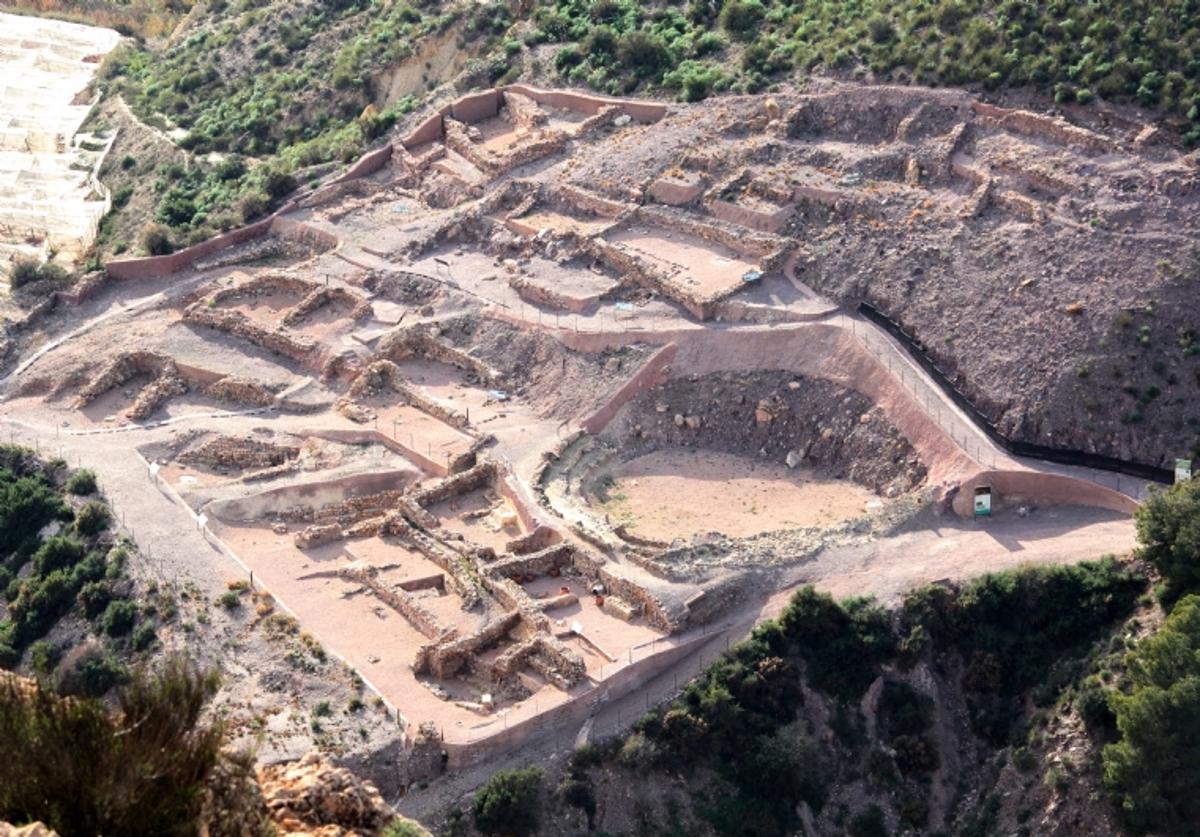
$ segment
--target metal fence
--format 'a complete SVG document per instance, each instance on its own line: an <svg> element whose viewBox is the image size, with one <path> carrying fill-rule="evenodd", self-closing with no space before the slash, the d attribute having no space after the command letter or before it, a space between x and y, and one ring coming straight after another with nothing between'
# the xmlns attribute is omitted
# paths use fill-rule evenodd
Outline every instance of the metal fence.
<svg viewBox="0 0 1200 837"><path fill-rule="evenodd" d="M929 375L942 391L972 422L978 430L984 434L996 445L1012 455L1038 459L1064 465L1083 467L1122 474L1156 482L1170 484L1173 480L1173 472L1168 469L1089 452L1053 447L1006 438L995 426L937 365L917 340L907 333L899 324L867 302L861 302L858 307L859 313L886 331L905 348L912 360Z"/></svg>

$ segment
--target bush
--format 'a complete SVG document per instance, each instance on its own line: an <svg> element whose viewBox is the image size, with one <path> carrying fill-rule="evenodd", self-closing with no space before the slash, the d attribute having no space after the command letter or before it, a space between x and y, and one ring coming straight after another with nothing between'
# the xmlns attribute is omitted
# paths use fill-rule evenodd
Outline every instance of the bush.
<svg viewBox="0 0 1200 837"><path fill-rule="evenodd" d="M657 37L642 31L634 31L623 36L618 43L618 58L622 65L633 72L636 77L646 79L658 77L671 61L671 56L665 45Z"/></svg>
<svg viewBox="0 0 1200 837"><path fill-rule="evenodd" d="M472 810L475 827L485 834L501 834L522 837L535 833L538 827L540 812L543 771L535 766L524 769L501 771L493 775L475 797Z"/></svg>
<svg viewBox="0 0 1200 837"><path fill-rule="evenodd" d="M148 224L143 230L140 239L141 248L150 256L167 255L174 252L175 246L169 229L164 225L157 223Z"/></svg>
<svg viewBox="0 0 1200 837"><path fill-rule="evenodd" d="M34 259L19 259L14 261L10 270L9 282L12 288L19 288L39 280L41 275L40 264Z"/></svg>
<svg viewBox="0 0 1200 837"><path fill-rule="evenodd" d="M41 475L18 476L8 469L0 469L0 554L8 555L16 551L19 547L35 538L38 532L54 519L64 522L71 521L72 512Z"/></svg>
<svg viewBox="0 0 1200 837"><path fill-rule="evenodd" d="M589 831L594 830L597 806L594 790L590 782L585 779L568 776L563 779L558 788L558 793L566 804L580 810L586 815Z"/></svg>
<svg viewBox="0 0 1200 837"><path fill-rule="evenodd" d="M59 693L65 695L78 695L90 697L101 697L117 686L127 682L129 675L123 665L111 654L92 647L79 657L71 669L62 676L58 684Z"/></svg>
<svg viewBox="0 0 1200 837"><path fill-rule="evenodd" d="M217 762L224 734L221 725L204 726L199 722L206 702L216 690L215 677L180 661L171 661L154 677L139 672L119 695L115 712L100 700L85 698L64 700L42 687L29 690L16 681L0 681L0 820L22 822L40 820L60 834L105 834L116 835L189 833L200 816L205 781Z"/></svg>
<svg viewBox="0 0 1200 837"><path fill-rule="evenodd" d="M66 490L70 493L79 496L84 496L92 494L97 491L97 482L95 473L89 469L81 469L74 472L65 485Z"/></svg>
<svg viewBox="0 0 1200 837"><path fill-rule="evenodd" d="M269 208L270 200L268 196L260 192L249 192L239 200L237 212L243 223L250 223L260 218L266 214Z"/></svg>
<svg viewBox="0 0 1200 837"><path fill-rule="evenodd" d="M1200 510L1200 478L1173 485L1165 491L1153 491L1135 512L1140 557L1152 563L1167 580L1175 596L1200 587Z"/></svg>
<svg viewBox="0 0 1200 837"><path fill-rule="evenodd" d="M242 602L240 594L236 591L228 590L221 595L218 599L218 603L227 610L233 610L241 607Z"/></svg>
<svg viewBox="0 0 1200 837"><path fill-rule="evenodd" d="M42 281L63 282L68 278L68 271L61 266L49 261L41 263L31 259L20 259L15 261L10 273L10 286L15 289L36 282Z"/></svg>
<svg viewBox="0 0 1200 837"><path fill-rule="evenodd" d="M264 184L267 194L273 199L277 200L287 196L296 190L299 185L294 176L284 172L273 170L268 173Z"/></svg>
<svg viewBox="0 0 1200 837"><path fill-rule="evenodd" d="M77 596L77 600L87 618L93 619L102 614L113 597L113 591L110 582L105 580L89 582L83 585Z"/></svg>
<svg viewBox="0 0 1200 837"><path fill-rule="evenodd" d="M152 621L147 620L140 623L134 631L131 640L133 646L135 650L142 651L153 645L157 638L155 626Z"/></svg>
<svg viewBox="0 0 1200 837"><path fill-rule="evenodd" d="M1194 833L1195 824L1200 821L1200 616L1200 596L1189 595L1179 600L1163 627L1126 657L1132 689L1129 694L1113 693L1112 704L1121 739L1103 749L1104 781L1128 825L1133 831L1183 835Z"/></svg>
<svg viewBox="0 0 1200 837"><path fill-rule="evenodd" d="M131 631L137 618L138 612L137 606L133 601L126 599L117 599L109 603L102 616L100 624L103 632L110 636L116 637L125 635Z"/></svg>
<svg viewBox="0 0 1200 837"><path fill-rule="evenodd" d="M45 676L51 672L61 657L61 650L53 643L46 640L40 640L30 645L28 652L31 667L38 675Z"/></svg>
<svg viewBox="0 0 1200 837"><path fill-rule="evenodd" d="M919 626L928 634L935 648L960 654L966 664L963 681L976 730L996 744L1004 743L1012 723L1021 712L1021 693L1036 685L1045 686L1043 700L1050 700L1063 681L1052 682L1051 674L1062 659L1081 651L1116 620L1129 612L1146 585L1145 578L1109 558L1070 566L1036 567L984 575L959 592L942 587L926 587L908 594L902 607L900 630L902 636Z"/></svg>
<svg viewBox="0 0 1200 837"><path fill-rule="evenodd" d="M90 501L78 511L74 528L81 534L90 537L98 534L107 528L111 521L111 516L106 505L96 501Z"/></svg>
<svg viewBox="0 0 1200 837"><path fill-rule="evenodd" d="M766 8L757 0L729 0L722 9L720 17L721 26L739 39L750 40L761 24L766 14Z"/></svg>

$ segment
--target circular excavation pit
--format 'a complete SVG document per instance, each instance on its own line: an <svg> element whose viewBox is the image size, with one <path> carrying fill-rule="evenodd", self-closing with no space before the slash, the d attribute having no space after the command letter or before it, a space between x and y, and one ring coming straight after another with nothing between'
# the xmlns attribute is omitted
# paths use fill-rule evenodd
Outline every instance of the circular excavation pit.
<svg viewBox="0 0 1200 837"><path fill-rule="evenodd" d="M562 459L558 496L586 517L589 526L634 546L666 545L715 534L730 538L748 538L770 531L835 527L882 510L892 501L923 486L927 469L910 445L867 397L827 381L776 371L714 374L672 379L631 399L597 437L583 439L580 453Z"/></svg>
<svg viewBox="0 0 1200 837"><path fill-rule="evenodd" d="M714 450L660 449L603 469L603 475L587 484L588 501L614 524L639 538L665 542L716 531L731 537L747 537L769 530L827 526L853 519L881 504L874 492L851 481L825 477L815 469L803 466L789 468L784 464Z"/></svg>

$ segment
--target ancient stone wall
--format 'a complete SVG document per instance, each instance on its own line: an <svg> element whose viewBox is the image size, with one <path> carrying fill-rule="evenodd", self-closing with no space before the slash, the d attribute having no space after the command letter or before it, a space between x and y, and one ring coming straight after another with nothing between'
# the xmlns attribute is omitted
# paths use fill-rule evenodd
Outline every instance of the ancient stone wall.
<svg viewBox="0 0 1200 837"><path fill-rule="evenodd" d="M395 363L388 360L374 361L363 369L355 378L348 392L349 399L358 399L373 396L389 390L396 392L410 405L458 429L465 429L469 423L466 416L426 395L422 390L413 387L405 380L402 373Z"/></svg>
<svg viewBox="0 0 1200 837"><path fill-rule="evenodd" d="M444 363L474 374L481 380L487 382L499 377L499 373L487 366L483 361L441 341L434 337L428 325L413 325L392 330L380 340L377 355L393 361L401 361L413 356L423 357Z"/></svg>
<svg viewBox="0 0 1200 837"><path fill-rule="evenodd" d="M358 583L369 589L379 600L400 614L417 630L430 639L443 643L450 641L457 635L457 629L442 624L435 614L426 609L415 596L400 588L389 588L379 583L375 570L352 567L344 567L337 570L340 578Z"/></svg>
<svg viewBox="0 0 1200 837"><path fill-rule="evenodd" d="M204 391L206 395L219 401L237 404L263 407L273 404L275 400L275 392L261 383L247 379L233 376L226 376L206 386Z"/></svg>
<svg viewBox="0 0 1200 837"><path fill-rule="evenodd" d="M579 210L600 216L615 219L624 213L633 209L634 205L612 200L572 184L563 184L555 191L555 196L570 205Z"/></svg>
<svg viewBox="0 0 1200 837"><path fill-rule="evenodd" d="M488 573L494 577L501 576L516 579L524 577L539 577L547 574L552 569L560 569L567 566L573 566L576 549L571 544L559 543L537 552L523 555L513 555L499 560L488 567Z"/></svg>
<svg viewBox="0 0 1200 837"><path fill-rule="evenodd" d="M1115 150L1117 145L1108 138L1086 129L1073 125L1060 117L1051 117L1023 110L1009 109L981 102L972 102L972 109L981 117L981 121L1008 130L1037 138L1049 139L1075 149L1096 153L1102 153Z"/></svg>
<svg viewBox="0 0 1200 837"><path fill-rule="evenodd" d="M309 525L294 535L293 542L298 549L304 550L313 548L337 541L343 538L342 526L337 523Z"/></svg>
<svg viewBox="0 0 1200 837"><path fill-rule="evenodd" d="M451 677L470 661L471 657L496 643L519 625L522 617L518 611L512 611L492 621L478 630L466 636L439 643L430 650L423 661L433 675L440 679Z"/></svg>
<svg viewBox="0 0 1200 837"><path fill-rule="evenodd" d="M282 323L288 326L295 326L302 322L304 318L328 304L343 303L351 308L350 317L356 320L372 315L372 306L367 299L347 289L338 287L322 287L312 291L283 316Z"/></svg>
<svg viewBox="0 0 1200 837"><path fill-rule="evenodd" d="M673 177L661 177L652 182L647 191L650 196L657 202L672 206L683 206L697 199L705 189L705 182L702 177L696 176L685 180Z"/></svg>
<svg viewBox="0 0 1200 837"><path fill-rule="evenodd" d="M465 494L480 488L488 486L495 482L498 472L498 465L493 460L486 460L465 471L451 475L415 489L407 497L420 507L427 507L447 499Z"/></svg>
<svg viewBox="0 0 1200 837"><path fill-rule="evenodd" d="M243 469L278 466L299 456L299 446L279 445L248 438L217 436L197 448L183 452L178 458L181 463L214 467Z"/></svg>
<svg viewBox="0 0 1200 837"><path fill-rule="evenodd" d="M787 243L776 237L764 233L750 232L744 229L731 229L722 224L694 216L683 210L662 206L642 206L634 213L642 221L720 244L744 256L763 257L779 251Z"/></svg>
<svg viewBox="0 0 1200 837"><path fill-rule="evenodd" d="M303 335L294 335L279 331L270 331L256 324L240 312L226 309L211 308L204 302L197 302L185 309L184 319L189 322L225 332L293 360L303 362L309 359L318 346L313 340Z"/></svg>
<svg viewBox="0 0 1200 837"><path fill-rule="evenodd" d="M770 212L753 209L723 200L714 200L708 203L708 207L713 216L720 220L764 233L775 234L783 227L794 212L793 207L782 207Z"/></svg>

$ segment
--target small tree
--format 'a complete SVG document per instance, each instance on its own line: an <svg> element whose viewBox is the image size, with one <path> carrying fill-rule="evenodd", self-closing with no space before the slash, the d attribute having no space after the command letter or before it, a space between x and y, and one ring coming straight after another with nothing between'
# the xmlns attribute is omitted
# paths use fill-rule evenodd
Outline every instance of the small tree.
<svg viewBox="0 0 1200 837"><path fill-rule="evenodd" d="M1154 492L1135 512L1138 539L1140 544L1139 557L1152 562L1178 594L1200 587L1200 478L1173 485L1164 492Z"/></svg>
<svg viewBox="0 0 1200 837"><path fill-rule="evenodd" d="M1103 748L1104 780L1132 830L1181 835L1194 833L1195 824L1200 821L1200 596L1187 595L1177 603L1166 623L1156 634L1144 640L1127 658L1133 689L1129 694L1113 693L1111 699L1121 740Z"/></svg>
<svg viewBox="0 0 1200 837"><path fill-rule="evenodd" d="M473 816L476 827L485 834L501 834L522 837L533 834L537 830L540 812L543 771L537 766L519 770L507 770L496 773L478 793L473 803Z"/></svg>

